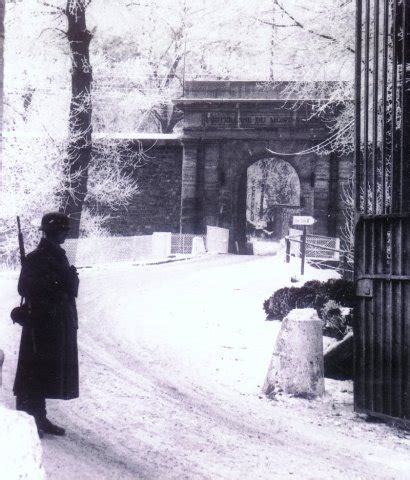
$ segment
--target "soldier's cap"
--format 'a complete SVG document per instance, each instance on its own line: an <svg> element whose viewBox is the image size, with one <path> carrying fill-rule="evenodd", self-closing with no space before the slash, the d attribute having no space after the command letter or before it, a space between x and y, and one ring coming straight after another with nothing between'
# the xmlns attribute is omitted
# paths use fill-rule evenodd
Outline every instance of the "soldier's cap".
<svg viewBox="0 0 410 480"><path fill-rule="evenodd" d="M58 212L51 212L44 214L41 221L41 225L39 229L46 232L63 230L68 231L70 228L70 219L66 214Z"/></svg>

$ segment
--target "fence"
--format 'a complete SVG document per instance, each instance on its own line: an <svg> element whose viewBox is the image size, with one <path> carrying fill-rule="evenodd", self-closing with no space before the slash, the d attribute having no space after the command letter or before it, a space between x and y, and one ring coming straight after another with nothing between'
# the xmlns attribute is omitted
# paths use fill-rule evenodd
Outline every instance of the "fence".
<svg viewBox="0 0 410 480"><path fill-rule="evenodd" d="M305 245L303 245L303 231L295 229L289 229L289 234L286 238L286 261L290 262L290 256L298 257L302 258L302 265L305 259L311 264L317 266L325 266L332 269L332 262L337 262L337 269L342 271L344 275L349 276L352 272L347 263L347 252L340 249L340 239L336 237L329 237L310 234L306 234Z"/></svg>
<svg viewBox="0 0 410 480"><path fill-rule="evenodd" d="M184 234L172 234L171 239L171 254L192 254L193 240L195 237L199 237L203 239L204 244L206 247L206 235Z"/></svg>
<svg viewBox="0 0 410 480"><path fill-rule="evenodd" d="M307 259L311 260L334 261L340 261L340 239L336 237L330 237L307 234L306 239L306 250L305 254ZM295 229L289 229L289 235L287 238L291 240L290 253L293 256L300 256L301 252L301 243L302 231ZM292 241L292 239L298 240L300 241Z"/></svg>
<svg viewBox="0 0 410 480"><path fill-rule="evenodd" d="M80 238L82 239L67 239L63 246L65 250L70 263L74 264L78 267L108 263L123 262L131 262L145 259L149 260L154 258L152 242L152 235L144 235L140 236L116 237ZM171 254L192 254L193 237L201 236L206 246L206 236L190 234L171 234Z"/></svg>

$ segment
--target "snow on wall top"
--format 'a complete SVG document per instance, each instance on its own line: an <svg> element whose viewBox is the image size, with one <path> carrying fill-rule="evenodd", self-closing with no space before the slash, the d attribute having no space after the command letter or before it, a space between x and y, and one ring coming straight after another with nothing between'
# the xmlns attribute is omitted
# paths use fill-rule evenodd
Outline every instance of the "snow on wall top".
<svg viewBox="0 0 410 480"><path fill-rule="evenodd" d="M298 100L317 100L329 98L329 93L333 91L337 85L345 82L328 81L308 82L284 81L271 82L255 81L185 81L184 92L183 98L178 101L185 102L193 99L210 100Z"/></svg>

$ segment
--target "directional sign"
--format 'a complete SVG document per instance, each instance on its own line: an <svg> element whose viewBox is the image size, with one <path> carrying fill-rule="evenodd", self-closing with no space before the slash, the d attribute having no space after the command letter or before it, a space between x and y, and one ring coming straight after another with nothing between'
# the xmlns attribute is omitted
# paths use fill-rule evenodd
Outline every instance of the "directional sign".
<svg viewBox="0 0 410 480"><path fill-rule="evenodd" d="M293 216L293 225L309 226L314 224L317 221L311 216Z"/></svg>

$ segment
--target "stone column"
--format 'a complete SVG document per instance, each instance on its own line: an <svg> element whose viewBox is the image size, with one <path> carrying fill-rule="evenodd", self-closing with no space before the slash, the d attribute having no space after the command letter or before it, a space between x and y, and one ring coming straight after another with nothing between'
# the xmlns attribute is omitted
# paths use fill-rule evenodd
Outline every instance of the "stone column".
<svg viewBox="0 0 410 480"><path fill-rule="evenodd" d="M213 226L217 226L218 210L219 184L218 172L219 150L219 145L215 143L205 145L205 154L204 177L204 223L206 227L208 225Z"/></svg>
<svg viewBox="0 0 410 480"><path fill-rule="evenodd" d="M196 210L197 188L197 161L198 147L196 143L184 143L183 148L182 177L181 200L181 231L184 233L193 233L196 225Z"/></svg>
<svg viewBox="0 0 410 480"><path fill-rule="evenodd" d="M314 192L311 186L311 181L309 177L309 179L302 178L300 179L301 197L301 206L302 204L301 213L303 215L309 215L313 216L314 210Z"/></svg>
<svg viewBox="0 0 410 480"><path fill-rule="evenodd" d="M330 159L328 155L324 156L318 156L316 162L316 168L315 168L313 181L314 185L314 210L313 215L317 222L314 226L314 233L320 235L329 235L328 228L329 193L329 187Z"/></svg>

